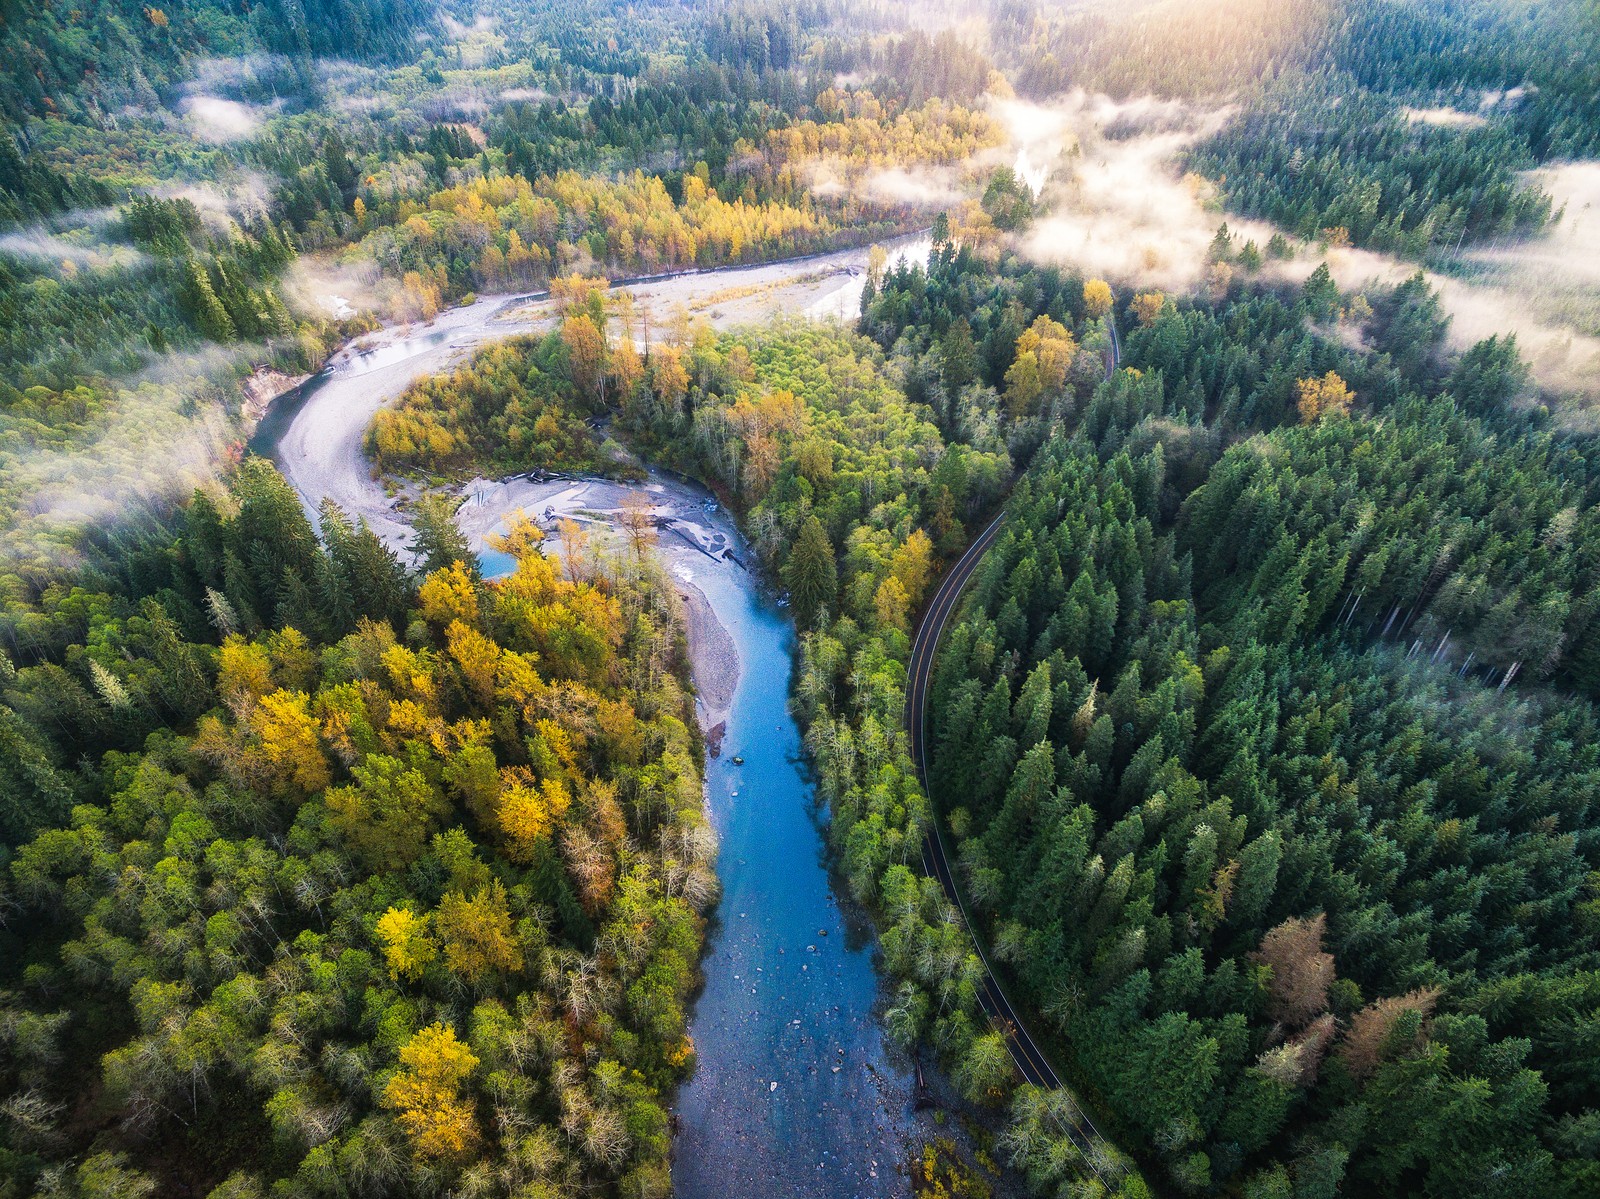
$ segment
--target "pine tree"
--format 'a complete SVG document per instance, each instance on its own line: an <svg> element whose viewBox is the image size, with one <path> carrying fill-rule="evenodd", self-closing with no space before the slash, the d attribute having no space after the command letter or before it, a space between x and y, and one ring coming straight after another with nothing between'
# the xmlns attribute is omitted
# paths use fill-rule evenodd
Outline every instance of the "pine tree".
<svg viewBox="0 0 1600 1199"><path fill-rule="evenodd" d="M419 500L416 506L414 524L416 536L411 548L419 570L428 573L447 568L458 561L472 571L476 571L477 561L466 538L454 522L454 507L449 498L441 494L430 494Z"/></svg>
<svg viewBox="0 0 1600 1199"><path fill-rule="evenodd" d="M838 580L833 547L818 517L812 516L805 522L782 571L783 578L791 594L797 622L802 627L813 626L821 612L832 607L837 596Z"/></svg>
<svg viewBox="0 0 1600 1199"><path fill-rule="evenodd" d="M42 829L64 825L74 797L68 778L50 763L37 733L6 706L0 704L0 843L16 846Z"/></svg>
<svg viewBox="0 0 1600 1199"><path fill-rule="evenodd" d="M204 336L211 340L220 342L232 340L236 334L234 324L216 293L206 270L199 262L192 259L187 263L185 303L186 311Z"/></svg>

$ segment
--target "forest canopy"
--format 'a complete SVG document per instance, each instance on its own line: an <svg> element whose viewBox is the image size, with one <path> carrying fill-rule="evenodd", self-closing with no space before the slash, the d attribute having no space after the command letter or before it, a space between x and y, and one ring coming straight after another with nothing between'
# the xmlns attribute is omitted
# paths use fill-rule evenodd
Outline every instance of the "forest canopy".
<svg viewBox="0 0 1600 1199"><path fill-rule="evenodd" d="M1573 303L1570 345L1451 331L1451 283L1590 218L1560 209L1547 167L1600 151L1600 25L1592 0L1210 0L1107 8L1008 0L917 9L843 3L327 0L12 5L0 32L0 534L0 1195L667 1195L673 1090L697 1062L686 1021L717 881L700 780L702 751L674 586L639 547L561 563L513 522L506 579L486 583L435 484L532 471L630 473L642 459L692 475L730 507L797 629L793 698L840 882L876 919L889 1039L932 1050L986 1146L982 1169L1048 1197L1432 1195L1568 1199L1600 1193L1600 460L1583 415L1540 390L1548 359L1580 360L1594 323ZM423 327L478 294L540 308L533 328L411 383L365 430L364 451L417 533L413 564L332 503L316 511L244 443L267 404L382 322ZM1170 156L1145 165L1201 218L1194 293L1149 283L1175 235L1104 274L1030 259L1064 205L1092 206L1087 171L1154 145ZM613 282L771 262L859 247L859 317L732 325L714 303L648 326ZM996 517L1001 524L936 657L924 781L903 726L913 635L946 569ZM990 963L1068 1086L1025 1087L979 997ZM1096 129L1030 171L1023 126L1079 91ZM948 835L962 905L917 868L935 827ZM1349 290L1355 246L1405 266ZM957 1193L932 1154L907 1165L929 1194ZM921 262L865 250L896 235L928 239Z"/></svg>
<svg viewBox="0 0 1600 1199"><path fill-rule="evenodd" d="M7 747L3 833L14 847L3 888L5 1177L26 1188L63 1174L88 1193L107 1176L136 1191L184 1185L219 1194L257 1193L281 1179L317 1194L344 1178L385 1193L424 1191L480 1175L502 1187L661 1189L668 1147L665 1097L694 1059L684 1023L705 906L715 891L680 637L664 583L646 561L616 559L575 580L539 551L536 529L513 531L514 573L491 585L458 560L414 581L367 531L326 510L321 547L290 491L265 464L250 463L224 505L197 496L164 551L167 585L71 598L84 623L57 626L70 647L21 667L5 656L3 732Z"/></svg>

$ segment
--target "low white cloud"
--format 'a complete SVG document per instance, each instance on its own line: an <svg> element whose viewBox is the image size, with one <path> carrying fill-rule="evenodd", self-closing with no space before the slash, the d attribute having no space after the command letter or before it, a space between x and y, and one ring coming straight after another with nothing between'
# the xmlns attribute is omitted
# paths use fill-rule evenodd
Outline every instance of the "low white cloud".
<svg viewBox="0 0 1600 1199"><path fill-rule="evenodd" d="M1478 106L1484 110L1515 107L1531 91L1538 90L1519 86L1504 90L1488 90L1483 92Z"/></svg>
<svg viewBox="0 0 1600 1199"><path fill-rule="evenodd" d="M1541 315L1530 305L1527 293L1517 287L1499 283L1470 281L1425 270L1424 279L1439 295L1443 309L1451 318L1446 343L1459 351L1494 335L1515 334L1524 358L1530 363L1536 383L1546 390L1587 402L1600 400L1600 338ZM1324 260L1342 291L1355 291L1398 284L1418 272L1418 265L1381 254L1353 248L1340 248L1321 254L1303 253L1298 260L1274 268L1291 281L1301 281Z"/></svg>
<svg viewBox="0 0 1600 1199"><path fill-rule="evenodd" d="M77 530L89 525L129 516L153 505L166 503L215 478L239 431L221 403L208 399L195 406L195 396L217 396L234 388L248 361L263 354L261 347L234 346L159 357L142 371L116 382L115 395L93 434L67 447L21 452L0 446L0 459L11 489L19 498L15 519L0 531L0 561L71 562Z"/></svg>
<svg viewBox="0 0 1600 1199"><path fill-rule="evenodd" d="M994 110L1011 132L1019 170L1034 185L1042 181L1041 215L1022 239L1021 246L1030 256L1132 284L1181 291L1197 286L1204 276L1207 246L1224 219L1241 239L1255 238L1263 246L1273 230L1264 223L1224 217L1214 187L1196 176L1182 176L1174 163L1186 148L1219 129L1231 113L1228 109L1191 109L1180 102L1148 98L1119 103L1104 96L1076 92L1048 105L1010 100L997 103Z"/></svg>
<svg viewBox="0 0 1600 1199"><path fill-rule="evenodd" d="M226 230L235 219L261 216L267 212L273 193L271 181L265 175L251 171L236 170L212 183L151 188L153 194L168 199L185 199L192 202L213 229Z"/></svg>
<svg viewBox="0 0 1600 1199"><path fill-rule="evenodd" d="M830 198L851 195L882 204L932 207L956 205L969 198L972 189L964 184L960 172L955 169L923 167L900 167L865 171L848 178L824 161L810 168L810 189L819 197Z"/></svg>
<svg viewBox="0 0 1600 1199"><path fill-rule="evenodd" d="M187 124L201 140L219 144L250 138L259 129L264 117L275 111L277 105L253 105L209 95L192 95L180 101L179 108Z"/></svg>
<svg viewBox="0 0 1600 1199"><path fill-rule="evenodd" d="M215 56L196 60L191 67L191 75L187 88L190 94L225 95L261 94L276 91L284 79L293 76L293 65L289 57L272 54L248 54L228 57Z"/></svg>
<svg viewBox="0 0 1600 1199"><path fill-rule="evenodd" d="M324 256L304 256L296 260L283 279L283 290L290 304L297 310L320 317L346 318L364 312L382 311L381 273L375 262L362 259L351 252L336 261Z"/></svg>
<svg viewBox="0 0 1600 1199"><path fill-rule="evenodd" d="M40 264L52 265L58 268L100 270L139 265L146 257L133 247L102 241L89 235L86 230L77 230L73 236L63 236L42 225L33 225L0 234L0 254Z"/></svg>
<svg viewBox="0 0 1600 1199"><path fill-rule="evenodd" d="M1448 107L1433 107L1431 108L1407 108L1403 110L1406 120L1411 123L1419 123L1448 128L1467 128L1487 125L1487 118L1480 113L1471 113Z"/></svg>
<svg viewBox="0 0 1600 1199"><path fill-rule="evenodd" d="M1567 409L1567 417L1586 423L1592 419L1587 406L1600 401L1600 162L1575 162L1529 172L1524 181L1549 191L1562 215L1540 236L1494 243L1461 255L1459 273L1424 272L1451 318L1449 342L1459 350L1495 334L1513 333L1539 384L1543 389L1583 401L1583 406ZM1397 283L1417 272L1416 264L1358 249L1339 249L1326 256L1335 279L1344 290ZM1319 259L1312 256L1286 268L1291 277L1304 277Z"/></svg>
<svg viewBox="0 0 1600 1199"><path fill-rule="evenodd" d="M1205 283L1208 248L1219 224L1226 220L1237 246L1251 239L1264 249L1276 227L1223 212L1215 186L1198 176L1181 174L1182 152L1227 123L1230 109L1190 108L1179 102L1147 99L1122 102L1076 92L1048 105L998 102L994 111L1006 122L1024 174L1044 175L1043 213L1020 239L1020 247L1037 260L1067 265L1127 286L1186 292ZM1449 344L1461 350L1490 335L1514 333L1540 387L1587 403L1600 401L1600 163L1575 163L1530 173L1527 181L1548 190L1565 213L1543 236L1499 244L1463 254L1459 273L1425 272L1451 319ZM1418 264L1354 248L1301 248L1295 260L1266 266L1274 276L1300 282L1325 258L1342 290L1395 285L1417 272ZM1517 96L1496 95L1493 104L1515 103Z"/></svg>

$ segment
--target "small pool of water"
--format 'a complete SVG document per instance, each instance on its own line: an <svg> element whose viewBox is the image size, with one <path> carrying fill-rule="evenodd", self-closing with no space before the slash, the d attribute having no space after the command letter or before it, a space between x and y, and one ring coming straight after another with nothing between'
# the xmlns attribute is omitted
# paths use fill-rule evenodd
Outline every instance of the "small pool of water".
<svg viewBox="0 0 1600 1199"><path fill-rule="evenodd" d="M477 555L481 575L487 580L499 579L510 575L515 567L515 558L508 553L490 548L482 548Z"/></svg>

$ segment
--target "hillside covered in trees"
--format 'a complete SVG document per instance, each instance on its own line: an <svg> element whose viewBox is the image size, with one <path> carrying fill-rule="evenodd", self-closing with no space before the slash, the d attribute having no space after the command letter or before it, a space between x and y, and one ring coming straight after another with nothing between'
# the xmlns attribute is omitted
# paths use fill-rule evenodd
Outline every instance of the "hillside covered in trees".
<svg viewBox="0 0 1600 1199"><path fill-rule="evenodd" d="M1079 86L1120 97L1167 96L1203 104L1237 103L1239 111L1188 155L1191 167L1218 182L1230 207L1308 239L1333 231L1359 245L1420 259L1469 244L1537 232L1552 215L1548 200L1519 182L1515 172L1541 162L1594 155L1600 142L1600 109L1596 109L1600 29L1590 0L1525 5L1483 0L1368 0L1281 5L1251 0L1215 0L1195 5L1156 3L1123 14L1055 13L1040 5L1001 4L990 37L998 55L1014 70L1020 91L1042 98Z"/></svg>
<svg viewBox="0 0 1600 1199"><path fill-rule="evenodd" d="M985 559L965 615L941 657L933 696L933 797L959 842L963 880L984 934L1043 1020L1086 1096L1182 1192L1241 1186L1245 1194L1581 1194L1592 1188L1596 913L1595 720L1592 661L1595 485L1587 443L1507 408L1525 384L1513 343L1487 341L1452 366L1435 355L1443 322L1420 283L1375 298L1366 339L1392 353L1356 353L1313 335L1306 322L1339 297L1315 278L1298 294L1242 291L1219 303L1140 295L1127 305L1124 368L1082 400L1070 386L1054 391L1052 431L1009 500L1007 529ZM886 281L862 323L884 342L940 368L925 386L936 399L978 370L1002 306L978 298L1015 289L1032 304L1009 318L1019 328L1052 294L1032 270L997 280L956 260ZM987 366L989 385L1014 383L1017 360Z"/></svg>

